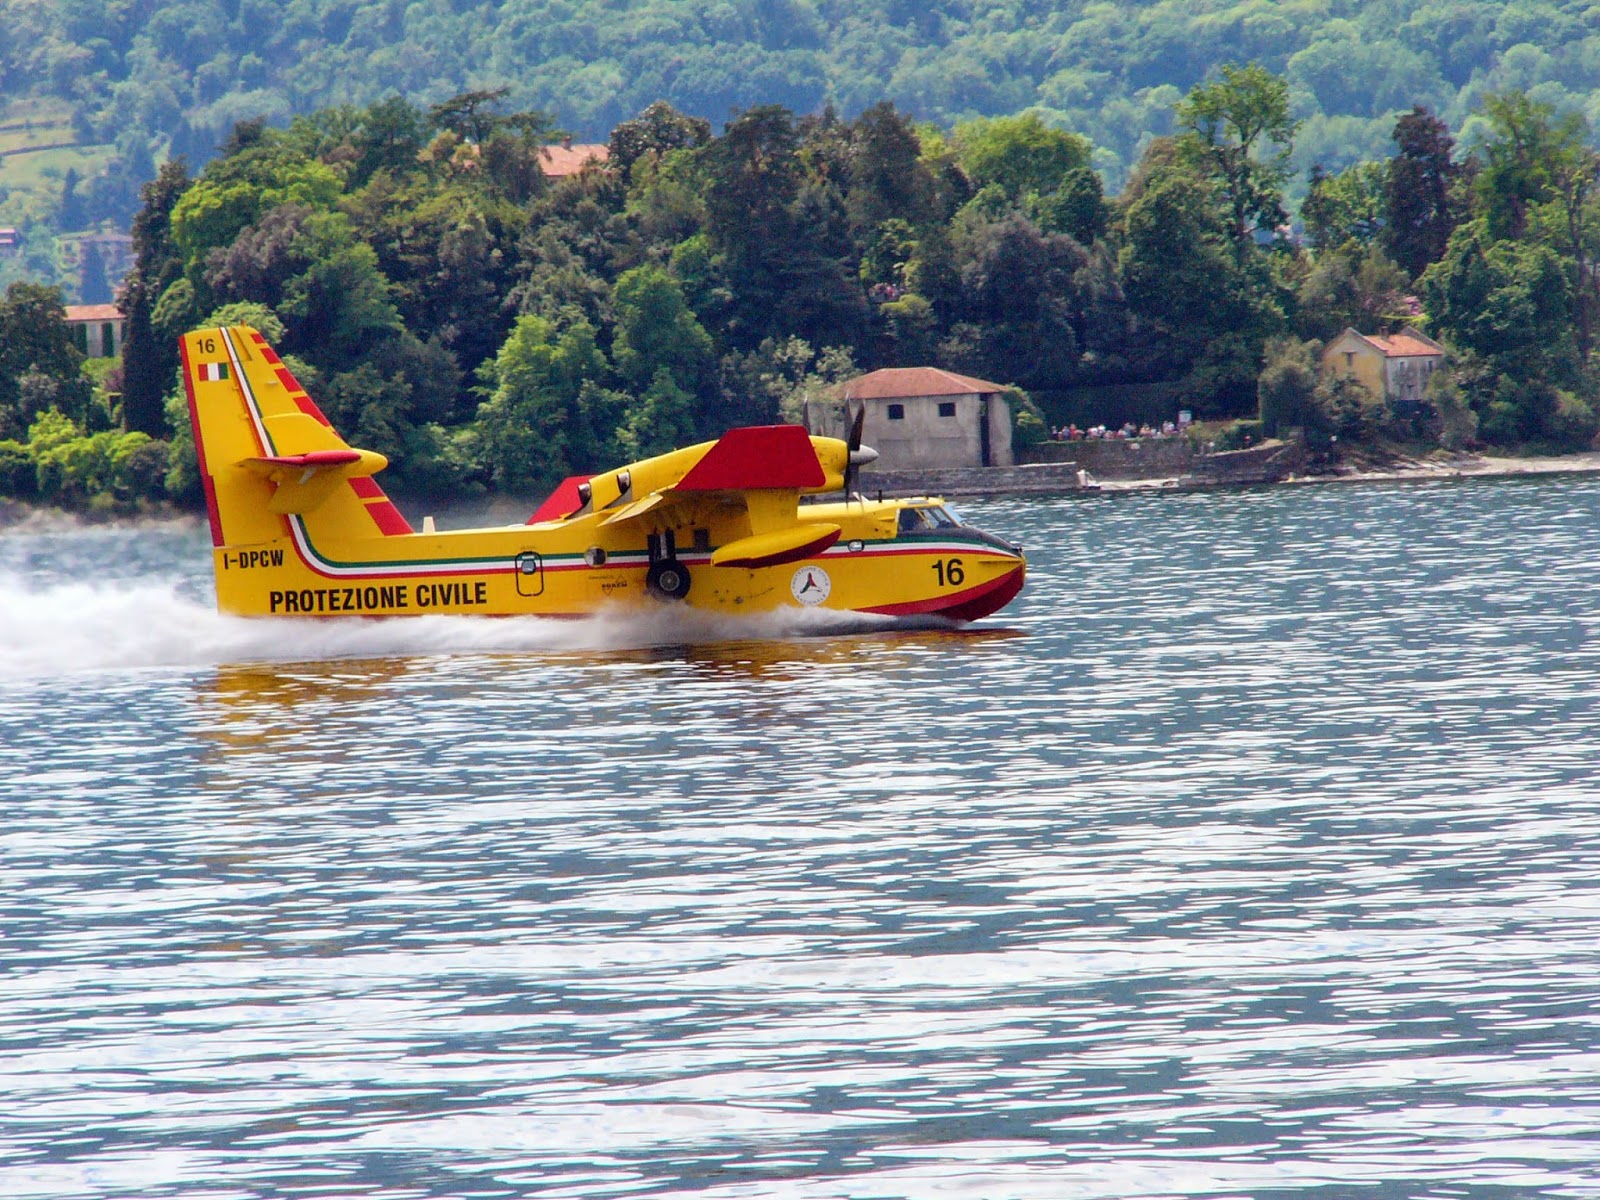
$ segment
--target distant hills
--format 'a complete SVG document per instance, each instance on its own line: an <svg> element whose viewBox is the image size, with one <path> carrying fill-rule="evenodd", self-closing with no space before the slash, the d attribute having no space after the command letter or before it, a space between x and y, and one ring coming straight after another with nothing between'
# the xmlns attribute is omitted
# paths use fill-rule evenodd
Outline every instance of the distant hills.
<svg viewBox="0 0 1600 1200"><path fill-rule="evenodd" d="M1256 61L1289 79L1299 129L1294 165L1302 176L1315 161L1331 169L1389 153L1394 114L1422 102L1459 130L1486 91L1511 89L1600 120L1600 4L1568 0L911 0L403 0L0 0L0 124L63 121L71 147L0 157L0 224L59 208L65 169L77 171L83 219L126 223L154 163L173 152L204 161L236 121L264 115L273 123L334 104L365 104L395 91L422 105L474 88L509 86L515 107L543 109L581 139L596 140L658 98L721 125L734 110L774 102L804 114L832 103L848 117L885 98L916 118L941 123L1032 108L1096 144L1095 164L1115 193L1145 140L1170 128L1173 101L1222 63Z"/></svg>

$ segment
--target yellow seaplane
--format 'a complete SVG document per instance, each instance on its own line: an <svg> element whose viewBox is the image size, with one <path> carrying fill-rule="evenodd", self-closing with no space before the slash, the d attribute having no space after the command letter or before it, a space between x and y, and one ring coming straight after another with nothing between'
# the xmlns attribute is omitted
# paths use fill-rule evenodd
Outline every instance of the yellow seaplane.
<svg viewBox="0 0 1600 1200"><path fill-rule="evenodd" d="M309 617L441 614L581 616L620 603L676 602L721 613L760 612L784 606L969 621L991 614L1015 598L1024 583L1025 565L1019 546L959 523L937 499L867 501L856 492L858 467L877 458L861 441L860 412L848 440L814 436L793 425L735 428L718 439L561 484L524 525L454 530L414 529L373 479L388 463L383 455L347 445L258 331L237 326L194 331L181 338L183 370L209 518L219 610L236 615ZM834 503L802 500L842 492Z"/></svg>

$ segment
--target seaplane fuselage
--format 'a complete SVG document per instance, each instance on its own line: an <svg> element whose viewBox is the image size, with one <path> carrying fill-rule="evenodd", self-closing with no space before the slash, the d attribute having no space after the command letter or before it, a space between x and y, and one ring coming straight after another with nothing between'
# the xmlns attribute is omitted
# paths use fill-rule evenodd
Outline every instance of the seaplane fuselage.
<svg viewBox="0 0 1600 1200"><path fill-rule="evenodd" d="M850 489L860 447L790 426L751 427L612 471L567 480L524 525L416 531L372 478L387 460L344 442L257 331L240 326L193 332L183 338L184 371L212 534L218 605L223 612L252 616L322 617L445 614L582 616L616 605L678 603L721 613L760 612L787 606L967 621L995 612L1021 590L1026 569L1019 547L963 524L937 498L868 500Z"/></svg>

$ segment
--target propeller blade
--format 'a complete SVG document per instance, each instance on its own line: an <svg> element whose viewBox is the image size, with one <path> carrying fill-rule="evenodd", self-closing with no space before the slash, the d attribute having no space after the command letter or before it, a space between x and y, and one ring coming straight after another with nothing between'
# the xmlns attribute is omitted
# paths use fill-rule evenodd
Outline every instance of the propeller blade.
<svg viewBox="0 0 1600 1200"><path fill-rule="evenodd" d="M858 459L861 446L865 412L864 402L856 411L847 442L848 456L843 478L844 497L847 502L856 491L859 474L860 463Z"/></svg>

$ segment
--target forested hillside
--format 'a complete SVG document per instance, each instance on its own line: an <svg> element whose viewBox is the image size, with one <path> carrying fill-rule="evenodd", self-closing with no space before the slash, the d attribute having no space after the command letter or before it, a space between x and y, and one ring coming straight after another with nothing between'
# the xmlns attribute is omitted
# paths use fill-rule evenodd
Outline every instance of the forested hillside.
<svg viewBox="0 0 1600 1200"><path fill-rule="evenodd" d="M935 363L1016 387L1024 443L1051 423L1170 419L1181 408L1227 420L1240 438L1292 431L1322 454L1356 442L1570 448L1592 445L1600 424L1595 322L1600 315L1600 163L1586 120L1515 91L1485 95L1478 148L1463 155L1448 124L1419 105L1390 124L1389 154L1311 179L1303 240L1284 225L1297 126L1288 81L1256 65L1226 65L1173 106L1173 135L1149 142L1119 196L1106 198L1086 140L1029 115L965 121L942 133L883 102L848 120L761 104L722 129L658 103L610 131L608 161L561 179L541 171L550 122L493 92L469 92L424 109L398 97L296 117L283 129L243 122L197 175L173 158L145 188L132 232L138 259L122 293L129 334L120 364L101 363L101 388L82 377L52 289L16 284L0 307L0 486L49 498L147 492L163 468L172 495L196 494L175 341L189 328L243 321L266 331L324 410L353 441L387 455L400 489L441 495L484 486L521 493L748 424L792 418L858 369ZM1321 346L1347 326L1383 333L1412 322L1449 345L1449 368L1404 401L1316 371Z"/></svg>
<svg viewBox="0 0 1600 1200"><path fill-rule="evenodd" d="M10 101L8 120L21 120L29 97L70 102L76 142L105 148L80 170L83 217L126 222L153 164L171 152L203 162L238 120L266 117L272 124L334 104L366 104L392 93L424 105L470 89L509 86L513 107L542 110L582 139L603 139L611 128L659 99L720 126L734 110L772 102L804 115L831 103L848 118L885 99L913 117L949 127L960 119L1037 109L1048 122L1088 137L1107 187L1116 193L1147 140L1170 131L1174 102L1223 62L1255 61L1286 79L1299 128L1294 165L1300 177L1316 161L1332 169L1386 152L1394 116L1420 102L1461 131L1487 91L1522 90L1542 102L1600 119L1600 5L1581 0L984 0L591 0L204 0L0 0L0 96ZM0 190L17 185L0 158Z"/></svg>

